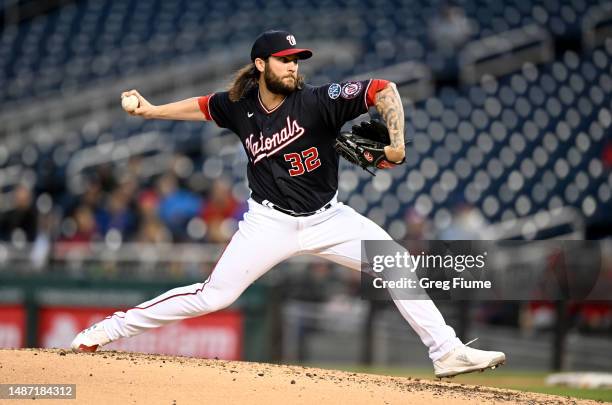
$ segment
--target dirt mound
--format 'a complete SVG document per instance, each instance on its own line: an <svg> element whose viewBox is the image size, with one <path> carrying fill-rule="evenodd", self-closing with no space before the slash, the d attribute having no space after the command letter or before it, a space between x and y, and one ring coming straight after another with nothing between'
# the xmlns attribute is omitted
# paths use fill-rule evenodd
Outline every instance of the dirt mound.
<svg viewBox="0 0 612 405"><path fill-rule="evenodd" d="M0 350L0 384L76 384L76 400L65 400L69 404L97 404L106 403L129 404L190 404L194 403L225 404L330 404L347 403L352 405L363 404L408 404L538 403L555 404L596 403L553 396L443 382L438 382L398 377L390 377L293 366L211 360L110 351L88 354L59 350L25 349L21 350Z"/></svg>

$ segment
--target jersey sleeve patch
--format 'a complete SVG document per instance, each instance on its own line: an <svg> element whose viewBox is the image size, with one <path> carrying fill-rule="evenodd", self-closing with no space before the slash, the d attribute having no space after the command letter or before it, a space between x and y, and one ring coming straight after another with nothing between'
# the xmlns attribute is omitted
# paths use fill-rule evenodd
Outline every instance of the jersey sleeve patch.
<svg viewBox="0 0 612 405"><path fill-rule="evenodd" d="M349 100L358 97L361 93L363 89L362 83L357 81L350 81L345 83L344 83L341 89L340 96L345 99Z"/></svg>
<svg viewBox="0 0 612 405"><path fill-rule="evenodd" d="M336 83L331 83L328 89L328 95L330 99L334 100L338 98L340 96L341 92L341 88L340 84Z"/></svg>
<svg viewBox="0 0 612 405"><path fill-rule="evenodd" d="M215 94L213 93L208 95L204 96L198 98L198 104L201 111L207 120L212 120L212 117L210 113L210 98Z"/></svg>
<svg viewBox="0 0 612 405"><path fill-rule="evenodd" d="M368 86L371 80L369 80L359 81L354 80L345 82L338 82L316 87L314 92L317 103L317 107L322 114L326 125L335 131L347 122L368 111L366 104L366 95Z"/></svg>
<svg viewBox="0 0 612 405"><path fill-rule="evenodd" d="M376 93L381 90L385 88L389 82L389 81L381 79L372 79L367 90L366 103L367 107L374 106L376 101Z"/></svg>

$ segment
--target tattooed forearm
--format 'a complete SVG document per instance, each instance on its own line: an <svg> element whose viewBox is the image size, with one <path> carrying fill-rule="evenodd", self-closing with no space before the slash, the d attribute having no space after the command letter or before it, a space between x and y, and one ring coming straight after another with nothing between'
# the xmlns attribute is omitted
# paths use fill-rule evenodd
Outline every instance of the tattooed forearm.
<svg viewBox="0 0 612 405"><path fill-rule="evenodd" d="M382 116L388 128L392 147L400 149L404 149L404 114L403 107L400 96L398 92L395 84L390 82L384 89L377 92L376 94L375 105L377 110Z"/></svg>

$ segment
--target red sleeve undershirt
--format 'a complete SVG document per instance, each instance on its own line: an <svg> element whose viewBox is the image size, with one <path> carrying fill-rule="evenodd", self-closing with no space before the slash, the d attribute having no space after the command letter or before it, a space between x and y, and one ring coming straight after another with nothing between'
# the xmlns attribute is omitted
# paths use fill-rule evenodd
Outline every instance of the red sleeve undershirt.
<svg viewBox="0 0 612 405"><path fill-rule="evenodd" d="M382 79L372 79L366 94L366 103L367 107L375 106L375 96L377 92L385 88L389 82L389 81Z"/></svg>
<svg viewBox="0 0 612 405"><path fill-rule="evenodd" d="M213 93L210 94L205 96L198 97L198 104L201 111L207 120L212 120L212 117L210 113L210 106L209 108L210 98L215 94Z"/></svg>

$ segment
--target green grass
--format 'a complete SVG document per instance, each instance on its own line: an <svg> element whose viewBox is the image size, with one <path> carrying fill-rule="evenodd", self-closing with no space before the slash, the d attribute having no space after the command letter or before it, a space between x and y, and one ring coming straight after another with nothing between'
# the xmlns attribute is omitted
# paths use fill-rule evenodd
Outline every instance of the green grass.
<svg viewBox="0 0 612 405"><path fill-rule="evenodd" d="M612 389L585 389L565 387L553 387L549 386L531 387L509 386L503 388L517 389L515 390L534 392L561 396L566 397L572 397L582 399L587 399L608 402L612 402Z"/></svg>
<svg viewBox="0 0 612 405"><path fill-rule="evenodd" d="M595 400L607 402L612 402L612 389L583 389L558 386L549 386L545 385L545 378L551 373L540 371L505 370L502 368L494 371L488 370L483 373L477 373L461 375L447 381L466 384L487 386L548 394L561 396ZM349 367L341 365L313 365L312 366L323 368L356 372L394 376L402 376L437 381L432 370L426 369L394 368L368 367L359 366Z"/></svg>

